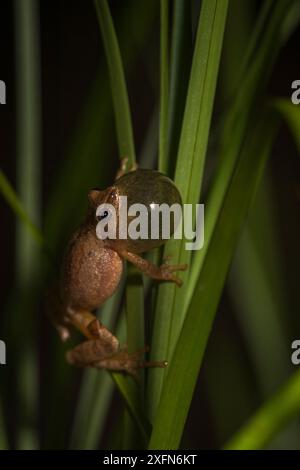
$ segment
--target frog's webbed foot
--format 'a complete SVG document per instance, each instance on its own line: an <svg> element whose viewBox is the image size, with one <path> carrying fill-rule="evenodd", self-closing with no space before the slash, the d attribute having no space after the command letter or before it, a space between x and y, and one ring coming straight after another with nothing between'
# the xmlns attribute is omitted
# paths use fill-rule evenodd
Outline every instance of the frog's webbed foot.
<svg viewBox="0 0 300 470"><path fill-rule="evenodd" d="M175 272L180 271L185 271L189 265L185 264L172 265L170 264L165 263L157 267L158 271L158 279L168 281L174 282L180 288L182 284L182 280L175 275L174 274Z"/></svg>
<svg viewBox="0 0 300 470"><path fill-rule="evenodd" d="M116 180L118 179L126 173L126 169L128 161L128 157L125 157L121 159L121 162L120 167L116 174L115 179ZM133 163L129 170L129 171L133 171L137 170L138 166L136 162L134 163Z"/></svg>

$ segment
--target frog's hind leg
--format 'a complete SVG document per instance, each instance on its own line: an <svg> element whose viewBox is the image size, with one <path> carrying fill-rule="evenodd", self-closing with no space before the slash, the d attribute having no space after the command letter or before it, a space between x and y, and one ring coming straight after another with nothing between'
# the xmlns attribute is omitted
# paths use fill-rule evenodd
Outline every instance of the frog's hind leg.
<svg viewBox="0 0 300 470"><path fill-rule="evenodd" d="M99 339L85 341L77 346L73 349L67 352L67 360L70 364L82 367L91 367L113 371L125 372L137 378L137 373L138 369L149 367L159 367L163 368L167 366L167 361L144 361L143 356L146 348L133 353L129 353L126 346L114 350L111 344L106 343Z"/></svg>
<svg viewBox="0 0 300 470"><path fill-rule="evenodd" d="M67 360L70 364L82 367L92 367L114 371L121 371L126 372L136 377L138 369L148 367L166 367L166 362L154 361L147 361L143 360L143 355L147 348L133 353L129 353L126 346L121 348L117 338L89 312L84 312L73 312L71 316L71 321L88 339L71 350L67 352Z"/></svg>

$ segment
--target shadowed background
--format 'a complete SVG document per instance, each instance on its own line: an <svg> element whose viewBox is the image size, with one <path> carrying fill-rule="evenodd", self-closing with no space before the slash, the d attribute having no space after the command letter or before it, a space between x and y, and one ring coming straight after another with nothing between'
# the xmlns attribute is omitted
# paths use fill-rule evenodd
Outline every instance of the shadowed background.
<svg viewBox="0 0 300 470"><path fill-rule="evenodd" d="M219 448L258 407L295 369L290 360L292 341L300 337L299 302L299 243L300 167L299 153L286 125L282 125L251 211L246 229L241 237L220 303L189 413L182 441L183 448ZM59 265L63 248L71 232L82 219L87 205L86 191L93 187L105 187L110 184L118 166L118 151L108 74L93 2L77 0L72 2L40 2L37 13L40 17L38 45L41 61L41 82L40 123L42 136L38 152L40 166L37 170L38 223L43 229L55 257L54 263ZM72 369L64 363L64 350L45 314L45 292L58 275L36 254L36 265L27 280L20 262L20 241L16 235L16 217L1 197L0 338L7 343L7 365L0 368L0 393L8 444L14 448L64 448L69 446L80 387L81 371ZM129 94L137 156L143 155L142 167L156 167L158 135L159 63L159 1L144 2L112 0L110 4L122 55ZM16 36L13 2L1 2L0 30L0 78L7 84L7 104L0 107L1 168L18 193L21 164L18 160L18 120L17 87L22 78L17 71ZM231 85L230 71L239 61L259 11L260 2L233 1L229 9L213 118L213 124L219 123L220 114L226 112L226 95ZM300 32L298 27L281 50L275 64L267 88L266 96L290 97L292 80L299 79L299 48ZM112 389L101 413L103 422L95 444L103 449L123 446L122 438L115 431L123 427L123 401ZM270 448L300 448L299 416L270 443ZM206 166L204 188L214 166L214 142ZM199 2L191 2L193 25L197 22ZM196 36L193 29L190 43Z"/></svg>

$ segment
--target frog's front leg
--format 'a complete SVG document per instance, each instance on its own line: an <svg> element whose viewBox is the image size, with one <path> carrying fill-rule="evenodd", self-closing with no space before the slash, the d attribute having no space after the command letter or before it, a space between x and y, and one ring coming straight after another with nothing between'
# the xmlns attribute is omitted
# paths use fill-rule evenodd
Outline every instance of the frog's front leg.
<svg viewBox="0 0 300 470"><path fill-rule="evenodd" d="M156 361L143 361L143 355L146 349L132 353L128 353L127 347L120 347L118 339L89 312L85 311L73 312L70 316L70 320L88 339L71 350L67 352L67 360L70 364L82 367L91 367L116 371L126 372L136 377L138 369L148 367L166 367L166 362Z"/></svg>
<svg viewBox="0 0 300 470"><path fill-rule="evenodd" d="M155 265L149 261L134 253L123 250L118 252L122 257L130 262L134 265L141 271L154 279L165 281L169 281L174 282L180 287L182 283L181 279L177 277L174 273L177 271L185 271L189 265L183 264L174 265L165 263L159 266Z"/></svg>

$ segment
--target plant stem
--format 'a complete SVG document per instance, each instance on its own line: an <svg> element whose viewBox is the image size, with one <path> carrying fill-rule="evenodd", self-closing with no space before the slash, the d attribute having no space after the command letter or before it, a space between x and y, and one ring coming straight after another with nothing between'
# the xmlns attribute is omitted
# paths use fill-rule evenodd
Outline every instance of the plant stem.
<svg viewBox="0 0 300 470"><path fill-rule="evenodd" d="M296 371L290 378L267 402L263 404L250 420L234 435L225 446L225 449L243 450L252 449L261 449L266 447L271 440L289 421L297 416L300 412L300 371Z"/></svg>
<svg viewBox="0 0 300 470"><path fill-rule="evenodd" d="M167 174L168 166L167 140L168 126L168 114L169 92L169 0L160 0L160 105L159 128L159 170Z"/></svg>
<svg viewBox="0 0 300 470"><path fill-rule="evenodd" d="M170 364L153 426L153 430L150 442L150 449L177 449L180 443L184 426L199 372L203 359L204 353L233 252L242 226L244 222L271 147L277 128L277 120L273 119L270 113L260 113L261 119L250 132L247 139L244 143L242 154L223 203L221 212L217 222L201 272L198 278L195 290Z"/></svg>
<svg viewBox="0 0 300 470"><path fill-rule="evenodd" d="M8 443L7 439L5 423L3 413L2 405L2 401L0 401L0 450L4 450L8 449Z"/></svg>
<svg viewBox="0 0 300 470"><path fill-rule="evenodd" d="M17 113L17 191L30 218L36 225L40 226L41 178L40 166L41 146L41 97L39 17L37 0L29 0L25 3L21 0L15 0L16 61ZM20 317L14 319L19 338L22 343L21 350L22 357L16 357L18 372L18 388L20 395L19 405L20 421L18 440L18 448L28 449L37 448L38 390L38 368L35 349L36 329L37 320L33 313L36 307L36 302L31 298L33 286L39 272L39 258L32 236L21 222L17 220L16 251L16 263L17 283L21 293L22 310L20 309ZM27 223L36 237L41 241L39 232L33 231L32 225Z"/></svg>
<svg viewBox="0 0 300 470"><path fill-rule="evenodd" d="M95 5L103 41L106 54L106 58L110 76L110 82L113 101L117 132L120 159L128 158L127 165L128 170L135 162L135 150L132 127L131 116L124 72L119 46L114 27L108 4L106 0L95 0Z"/></svg>
<svg viewBox="0 0 300 470"><path fill-rule="evenodd" d="M168 164L169 176L173 177L175 169L176 160L184 110L192 57L191 7L189 0L174 0L173 5L172 37L171 42L170 77L169 119L168 138Z"/></svg>
<svg viewBox="0 0 300 470"><path fill-rule="evenodd" d="M210 126L224 30L228 0L220 1L203 0L202 4L187 97L179 146L175 177L175 182L179 189L184 203L194 204L198 203L200 193ZM170 284L159 285L156 306L152 339L151 360L170 360L184 319L182 305L184 301L184 296L181 290ZM147 392L147 400L150 419L155 417L165 375L164 371L153 370L149 372L149 384ZM185 240L170 240L167 244L164 251L164 257L172 256L172 263L177 264L189 263L192 252L185 249ZM180 276L187 282L188 276L188 270Z"/></svg>

